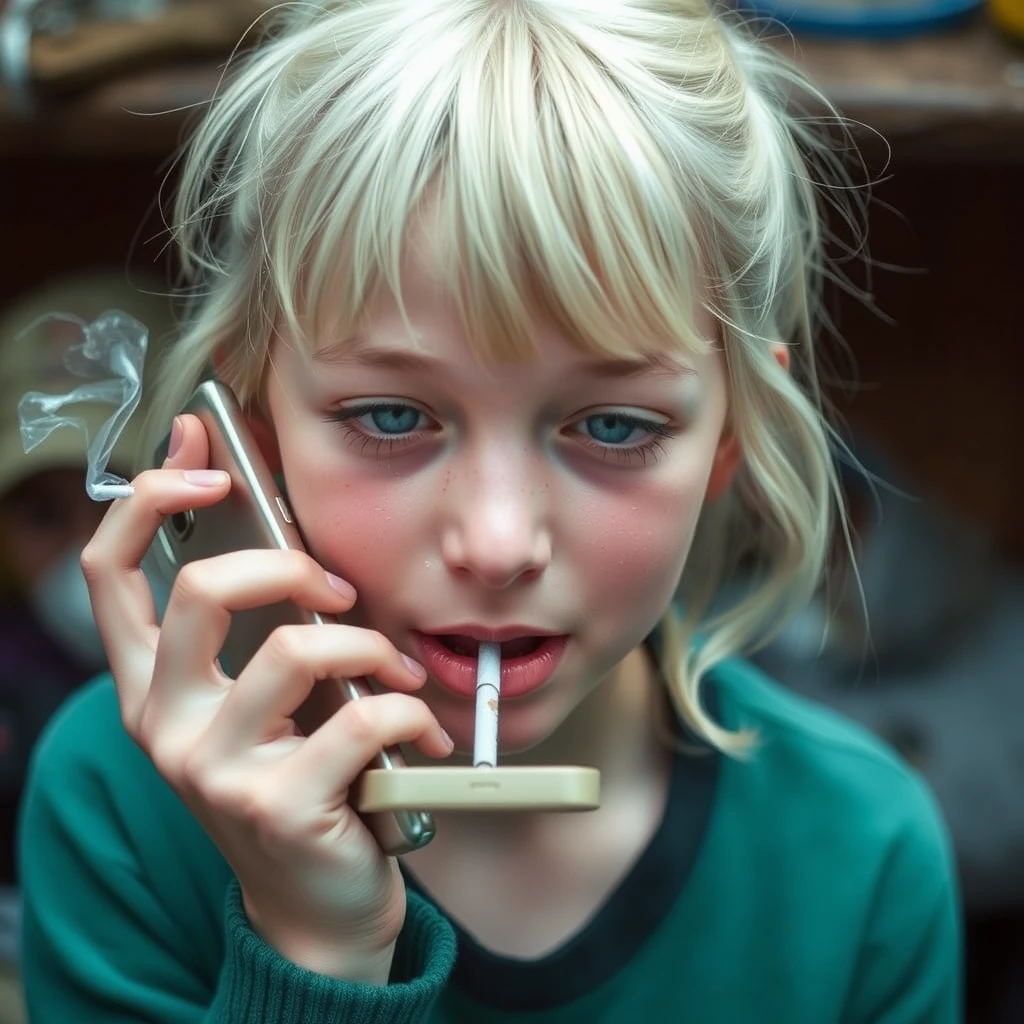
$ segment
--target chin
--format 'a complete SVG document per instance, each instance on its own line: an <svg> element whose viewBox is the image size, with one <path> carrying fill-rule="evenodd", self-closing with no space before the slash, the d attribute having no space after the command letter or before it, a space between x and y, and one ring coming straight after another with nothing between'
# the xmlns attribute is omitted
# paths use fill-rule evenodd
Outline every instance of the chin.
<svg viewBox="0 0 1024 1024"><path fill-rule="evenodd" d="M499 720L499 766L505 759L512 758L516 760L530 762L530 752L552 738L562 720L537 722L538 715L530 715L531 721L514 721L515 712L506 708L505 717ZM439 716L440 723L453 739L455 746L455 757L472 762L475 738L475 723L472 715Z"/></svg>
<svg viewBox="0 0 1024 1024"><path fill-rule="evenodd" d="M532 763L531 753L539 748L551 743L565 722L566 715L553 716L549 714L537 713L516 721L512 714L506 716L506 722L499 722L499 745L500 757L509 757Z"/></svg>

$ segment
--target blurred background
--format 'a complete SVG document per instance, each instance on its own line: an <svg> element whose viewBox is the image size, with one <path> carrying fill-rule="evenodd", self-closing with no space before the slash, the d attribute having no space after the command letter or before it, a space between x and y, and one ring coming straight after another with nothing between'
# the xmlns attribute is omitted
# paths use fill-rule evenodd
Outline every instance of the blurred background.
<svg viewBox="0 0 1024 1024"><path fill-rule="evenodd" d="M846 472L869 620L865 623L857 587L839 551L835 587L758 658L785 684L842 709L887 739L930 780L949 821L960 867L967 926L969 1024L1020 1024L1024 1016L1024 377L1024 0L777 0L766 0L751 11L768 19L762 32L806 68L854 127L865 166L850 168L856 184L871 180L867 264L850 259L843 270L870 299L832 288L827 306L842 345L828 338L829 392L851 447L876 480ZM112 305L128 309L124 290L160 294L171 270L156 195L173 187L172 157L238 39L268 3L242 0L0 0L0 353L7 349L39 300L89 318ZM0 476L0 843L0 1024L19 1022L16 955L17 892L10 850L26 756L47 714L94 669L88 649L53 626L71 613L51 605L59 570L93 524L58 482L83 471L72 455L54 455L45 465ZM9 435L26 368L12 370L0 363L0 422ZM23 669L27 639L53 649L48 678ZM166 311L150 306L136 315L161 328ZM837 253L850 237L837 222ZM74 283L85 275L90 282L84 299ZM24 561L29 536L39 557Z"/></svg>

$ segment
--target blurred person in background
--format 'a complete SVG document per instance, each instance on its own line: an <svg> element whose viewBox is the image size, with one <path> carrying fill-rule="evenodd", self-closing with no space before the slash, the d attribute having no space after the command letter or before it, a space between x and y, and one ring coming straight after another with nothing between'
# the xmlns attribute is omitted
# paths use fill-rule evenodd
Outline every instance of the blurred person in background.
<svg viewBox="0 0 1024 1024"><path fill-rule="evenodd" d="M86 440L81 431L62 427L26 456L23 449L17 407L24 392L68 393L85 383L63 367L66 348L82 341L79 325L47 314L71 314L88 323L110 309L122 309L148 327L150 351L171 332L170 304L158 283L117 272L96 271L52 281L17 299L0 312L0 821L0 1024L23 1021L17 965L19 898L13 858L18 807L32 746L48 718L73 690L107 666L79 562L80 552L106 511L106 505L92 500L85 490ZM113 449L109 469L131 477L144 410L138 409ZM114 411L111 405L77 404L70 410L88 424L91 436Z"/></svg>

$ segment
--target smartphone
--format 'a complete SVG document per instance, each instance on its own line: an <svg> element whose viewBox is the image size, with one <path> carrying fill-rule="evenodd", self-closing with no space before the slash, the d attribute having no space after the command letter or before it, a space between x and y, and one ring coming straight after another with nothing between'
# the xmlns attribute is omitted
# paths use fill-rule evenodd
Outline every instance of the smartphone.
<svg viewBox="0 0 1024 1024"><path fill-rule="evenodd" d="M149 554L149 569L170 583L179 568L186 563L231 551L267 548L305 550L300 532L286 501L252 437L233 392L221 382L211 379L200 384L181 411L199 417L209 438L209 468L225 470L231 478L231 490L224 500L212 506L167 515L157 532ZM219 658L225 671L234 676L245 666L275 627L289 624L323 624L338 620L330 616L307 610L289 601L235 612ZM423 847L435 836L433 816L421 810L394 809L361 814L385 854L398 855ZM368 697L373 691L365 679L340 679L321 681L295 717L300 730L306 720L312 727L344 702ZM367 767L386 772L405 766L399 750L388 747ZM163 464L167 442L154 458L154 465Z"/></svg>

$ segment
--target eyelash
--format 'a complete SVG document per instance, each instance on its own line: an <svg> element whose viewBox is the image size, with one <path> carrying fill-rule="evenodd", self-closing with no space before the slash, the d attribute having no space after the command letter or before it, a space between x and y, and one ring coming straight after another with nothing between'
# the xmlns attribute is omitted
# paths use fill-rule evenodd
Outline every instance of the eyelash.
<svg viewBox="0 0 1024 1024"><path fill-rule="evenodd" d="M650 437L644 443L627 446L602 443L579 430L574 431L588 448L598 453L606 462L610 457L627 466L636 462L643 466L664 454L664 442L677 434L677 430L670 425L624 412L609 411L588 414L573 423L576 427L603 416L614 419L632 430L641 430ZM349 444L358 445L360 454L372 447L371 456L378 458L390 458L397 449L413 439L409 432L391 435L370 433L367 429L356 425L359 419L383 411L401 412L412 411L422 418L427 418L427 414L407 403L395 402L372 402L335 410L327 416L327 420L341 427Z"/></svg>
<svg viewBox="0 0 1024 1024"><path fill-rule="evenodd" d="M384 434L374 434L357 426L355 422L361 418L382 411L401 411L410 410L417 413L419 417L426 417L425 413L406 403L396 402L371 402L332 411L327 417L328 421L337 424L345 434L347 442L351 445L358 445L360 455L372 447L372 455L377 458L387 458L393 455L396 447L411 439L407 434L396 434L392 436Z"/></svg>
<svg viewBox="0 0 1024 1024"><path fill-rule="evenodd" d="M664 442L676 435L677 430L668 424L624 412L609 411L591 414L576 421L576 425L602 417L612 418L634 430L640 430L650 436L648 440L640 444L628 446L604 444L587 435L580 434L587 447L599 453L605 462L611 457L622 464L629 465L639 462L642 467L650 461L655 462L665 451Z"/></svg>

